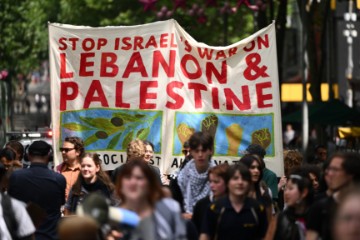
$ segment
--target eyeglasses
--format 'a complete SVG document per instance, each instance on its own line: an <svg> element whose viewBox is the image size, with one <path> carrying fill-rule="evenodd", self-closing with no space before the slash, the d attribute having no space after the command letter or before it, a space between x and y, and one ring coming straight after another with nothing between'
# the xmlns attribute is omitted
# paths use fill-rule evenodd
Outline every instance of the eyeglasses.
<svg viewBox="0 0 360 240"><path fill-rule="evenodd" d="M70 151L76 149L74 148L59 148L60 152L65 152L66 153Z"/></svg>

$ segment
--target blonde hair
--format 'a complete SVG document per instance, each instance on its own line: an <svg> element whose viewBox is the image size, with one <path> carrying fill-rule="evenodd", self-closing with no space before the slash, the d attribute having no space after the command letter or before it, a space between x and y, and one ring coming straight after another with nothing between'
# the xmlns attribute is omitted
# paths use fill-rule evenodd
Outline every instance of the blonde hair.
<svg viewBox="0 0 360 240"><path fill-rule="evenodd" d="M136 139L132 141L128 144L127 151L127 158L128 160L132 158L141 157L139 158L144 158L146 149L146 146L142 140Z"/></svg>

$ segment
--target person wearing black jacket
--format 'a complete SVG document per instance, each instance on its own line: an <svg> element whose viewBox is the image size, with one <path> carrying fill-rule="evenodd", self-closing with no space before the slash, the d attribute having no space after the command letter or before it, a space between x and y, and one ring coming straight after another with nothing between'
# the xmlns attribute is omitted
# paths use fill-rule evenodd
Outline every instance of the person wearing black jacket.
<svg viewBox="0 0 360 240"><path fill-rule="evenodd" d="M107 174L102 170L101 165L101 161L97 153L85 153L85 155L81 158L80 163L81 168L80 170L80 174L77 180L70 191L68 199L65 205L65 216L76 212L77 207L84 199L88 194L94 192L98 192L110 200L114 190L114 186L111 181Z"/></svg>
<svg viewBox="0 0 360 240"><path fill-rule="evenodd" d="M264 238L267 229L268 223L264 206L252 198L248 197L248 193L252 184L250 171L243 163L239 163L230 166L227 172L226 184L228 193L225 197L218 200L210 205L207 209L201 231L200 240L207 240L212 239L223 240L242 239L248 239L259 240Z"/></svg>
<svg viewBox="0 0 360 240"><path fill-rule="evenodd" d="M211 194L210 195L198 201L195 206L193 211L192 220L196 227L199 232L201 231L201 228L203 220L206 210L210 204L220 198L225 196L226 194L226 187L225 182L227 171L229 165L225 163L226 164L221 164L214 167L209 170L209 177L208 175L211 192Z"/></svg>
<svg viewBox="0 0 360 240"><path fill-rule="evenodd" d="M295 170L289 175L284 191L284 198L286 209L278 214L278 216L273 219L277 223L274 225L271 224L267 233L269 237L265 239L288 240L305 240L306 232L306 226L308 211L313 201L314 193L313 186L308 174L305 169L301 168ZM276 229L273 229L273 226L276 226ZM269 235L275 235L270 238Z"/></svg>

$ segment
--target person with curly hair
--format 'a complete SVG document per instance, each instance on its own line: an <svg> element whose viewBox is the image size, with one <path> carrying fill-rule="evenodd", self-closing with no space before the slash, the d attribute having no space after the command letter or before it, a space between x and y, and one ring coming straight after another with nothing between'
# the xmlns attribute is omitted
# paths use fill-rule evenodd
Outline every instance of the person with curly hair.
<svg viewBox="0 0 360 240"><path fill-rule="evenodd" d="M303 155L297 150L284 150L283 154L284 160L284 173L285 173L280 179L278 185L278 199L277 201L278 207L281 211L284 207L284 189L288 179L288 177L291 171L299 167L303 164Z"/></svg>
<svg viewBox="0 0 360 240"><path fill-rule="evenodd" d="M146 150L146 146L143 141L139 139L136 139L132 141L128 144L126 151L127 155L127 161L128 161L132 158L141 157L145 157Z"/></svg>
<svg viewBox="0 0 360 240"><path fill-rule="evenodd" d="M145 162L149 162L147 160L148 156L147 151L148 144L152 149L153 152L152 142L151 146L149 141L143 141L139 139L135 139L129 143L126 150L127 156L127 162L128 162L135 158L142 158ZM124 164L115 169L112 173L111 175L111 179L114 184L117 182L117 179L124 165ZM161 178L160 172L159 168L155 167L156 166L149 165L156 175L158 180L160 184L162 183Z"/></svg>
<svg viewBox="0 0 360 240"><path fill-rule="evenodd" d="M81 138L77 137L70 136L65 138L62 145L59 149L62 155L63 162L56 167L56 172L61 173L65 177L66 181L66 199L68 198L69 192L71 188L77 179L80 173L80 160L83 155L85 150L84 148L84 144Z"/></svg>

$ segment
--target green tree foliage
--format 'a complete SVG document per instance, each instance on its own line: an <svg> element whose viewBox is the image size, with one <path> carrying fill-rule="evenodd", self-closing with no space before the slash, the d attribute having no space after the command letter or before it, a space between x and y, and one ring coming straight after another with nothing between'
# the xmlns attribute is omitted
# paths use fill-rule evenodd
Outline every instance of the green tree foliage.
<svg viewBox="0 0 360 240"><path fill-rule="evenodd" d="M226 35L228 44L233 43L255 32L254 25L254 12L244 5L232 13L224 14L220 11L226 0L217 0L217 6L206 6L206 1L202 0L183 1L185 5L174 10L174 1L158 0L153 8L145 11L143 5L138 0L1 0L0 5L0 68L6 68L13 72L27 72L39 66L42 61L48 59L48 33L47 26L48 22L55 22L78 25L94 26L123 25L137 25L172 18L176 19L185 30L198 41L217 46L224 45L224 35ZM193 8L195 3L203 13L201 16L197 14L190 16L189 11ZM158 13L166 7L172 14L159 18ZM230 1L230 8L234 8L237 1Z"/></svg>
<svg viewBox="0 0 360 240"><path fill-rule="evenodd" d="M125 25L135 25L173 18L179 22L182 27L192 36L197 40L212 45L223 45L224 23L224 15L220 11L226 1L217 1L217 6L206 6L205 1L201 0L185 1L185 6L177 8L174 12L174 1L160 0L155 4L154 8L145 11L142 4L139 1L131 0L64 0L61 3L61 11L59 17L59 21L64 23L80 25L99 26L116 25L114 26ZM249 35L254 32L253 17L254 12L245 6L241 6L235 13L229 13L227 19L228 21L227 26L229 43L235 42ZM196 3L199 10L204 12L203 18L197 14L192 16L188 14ZM159 18L158 14L164 7L173 14ZM235 0L230 7L235 7Z"/></svg>
<svg viewBox="0 0 360 240"><path fill-rule="evenodd" d="M54 22L95 27L100 26L136 25L174 18L195 40L214 46L221 46L231 44L244 38L270 23L273 19L277 19L277 39L279 46L283 46L283 41L285 36L286 8L288 0L248 0L252 3L259 2L267 3L258 13L252 10L244 4L236 8L236 4L241 0L157 0L153 8L145 10L143 4L137 0L0 0L0 69L9 69L11 76L21 72L26 74L30 71L39 67L42 61L48 59L48 22ZM281 63L282 48L278 47L278 58ZM227 13L223 12L224 6L228 3ZM183 5L175 8L175 3L183 3ZM189 14L194 11L196 5L198 13ZM216 6L208 4L216 1ZM158 16L161 11L164 16Z"/></svg>
<svg viewBox="0 0 360 240"><path fill-rule="evenodd" d="M54 0L1 0L0 7L0 67L9 69L10 71L25 72L39 65L40 61L47 58L48 49L47 22L56 20L57 18L58 1Z"/></svg>

